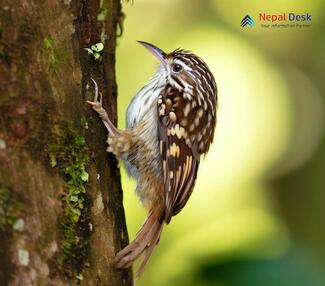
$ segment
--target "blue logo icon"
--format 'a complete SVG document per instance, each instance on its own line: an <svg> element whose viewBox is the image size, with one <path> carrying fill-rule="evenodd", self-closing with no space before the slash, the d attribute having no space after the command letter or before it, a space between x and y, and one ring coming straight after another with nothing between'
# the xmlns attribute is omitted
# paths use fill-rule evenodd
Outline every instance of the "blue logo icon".
<svg viewBox="0 0 325 286"><path fill-rule="evenodd" d="M246 15L242 20L240 25L242 26L240 27L245 27L246 25L250 25L248 26L253 27L254 25L254 20L248 15Z"/></svg>

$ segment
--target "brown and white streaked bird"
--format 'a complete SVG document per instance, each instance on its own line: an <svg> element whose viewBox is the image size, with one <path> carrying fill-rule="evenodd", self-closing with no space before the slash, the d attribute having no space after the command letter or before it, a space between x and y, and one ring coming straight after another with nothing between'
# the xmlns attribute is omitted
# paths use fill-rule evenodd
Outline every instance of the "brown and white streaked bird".
<svg viewBox="0 0 325 286"><path fill-rule="evenodd" d="M122 130L117 129L112 123L102 105L101 94L98 98L98 89L95 80L95 98L93 102L87 101L98 114L109 132L107 142L109 146L107 150L123 161L129 176L133 177L137 182L136 192L144 206L148 209L148 217L132 242L117 254L115 260L117 268L129 268L139 256L144 255L137 274L141 274L154 248L159 241L164 224L168 224L173 216L179 213L186 204L193 190L196 178L201 156L208 151L213 139L216 122L217 96L217 89L214 77L205 62L196 55L186 50L178 49L170 53L166 53L154 45L140 41L160 62L158 70L151 80L132 99L128 107L126 116L127 128Z"/></svg>

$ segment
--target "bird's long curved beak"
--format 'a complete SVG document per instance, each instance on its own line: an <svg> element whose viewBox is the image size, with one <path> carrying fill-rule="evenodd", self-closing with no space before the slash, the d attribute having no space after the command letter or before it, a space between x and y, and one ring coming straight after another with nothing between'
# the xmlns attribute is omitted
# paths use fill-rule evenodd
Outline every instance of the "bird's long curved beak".
<svg viewBox="0 0 325 286"><path fill-rule="evenodd" d="M142 41L137 41L141 44L151 52L162 64L166 64L166 53L159 48L149 43Z"/></svg>

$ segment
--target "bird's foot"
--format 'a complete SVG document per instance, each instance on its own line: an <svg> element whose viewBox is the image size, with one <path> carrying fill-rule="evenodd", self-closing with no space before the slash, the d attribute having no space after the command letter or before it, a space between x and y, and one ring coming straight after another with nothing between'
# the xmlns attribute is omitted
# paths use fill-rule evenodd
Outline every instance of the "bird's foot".
<svg viewBox="0 0 325 286"><path fill-rule="evenodd" d="M95 80L91 78L92 82L93 81L95 88L95 93L93 101L86 101L87 103L91 105L94 110L101 116L101 115L106 113L107 118L108 117L107 113L103 107L102 106L102 95L98 90L98 86Z"/></svg>
<svg viewBox="0 0 325 286"><path fill-rule="evenodd" d="M87 103L91 105L93 109L97 112L106 128L110 134L117 134L118 132L118 130L110 120L106 111L103 107L102 104L102 95L98 90L98 86L95 80L91 78L91 79L93 82L95 87L95 91L94 100L92 101L86 101Z"/></svg>

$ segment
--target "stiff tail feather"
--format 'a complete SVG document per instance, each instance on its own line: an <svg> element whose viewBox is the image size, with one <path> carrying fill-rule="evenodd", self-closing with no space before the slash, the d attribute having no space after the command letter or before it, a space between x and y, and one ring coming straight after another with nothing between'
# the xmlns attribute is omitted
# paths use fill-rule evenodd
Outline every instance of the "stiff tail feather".
<svg viewBox="0 0 325 286"><path fill-rule="evenodd" d="M151 211L148 217L137 234L135 239L127 246L118 253L115 258L114 262L117 268L127 268L131 267L134 261L143 253L143 258L137 271L136 276L139 277L143 271L145 267L147 262L150 257L155 246L158 244L163 227L164 223L163 217L160 212Z"/></svg>

